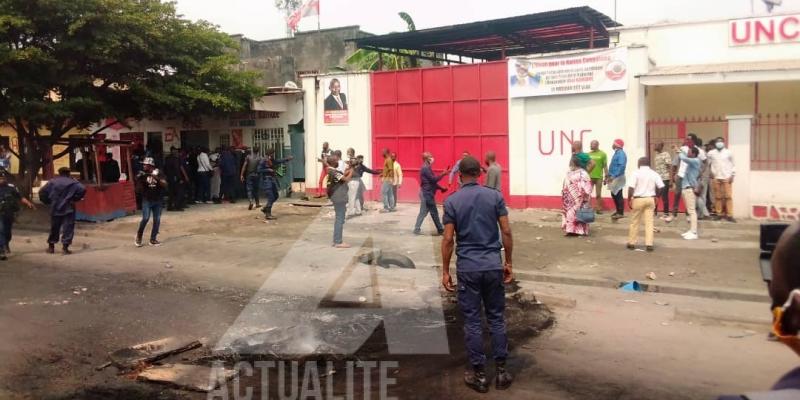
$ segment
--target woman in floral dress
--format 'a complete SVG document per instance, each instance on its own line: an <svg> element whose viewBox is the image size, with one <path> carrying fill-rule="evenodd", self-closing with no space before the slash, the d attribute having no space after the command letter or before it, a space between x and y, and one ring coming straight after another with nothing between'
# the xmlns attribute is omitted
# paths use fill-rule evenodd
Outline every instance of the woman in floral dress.
<svg viewBox="0 0 800 400"><path fill-rule="evenodd" d="M565 179L562 191L562 205L563 209L562 222L562 228L566 236L585 236L589 234L589 225L578 221L576 217L578 210L582 207L584 203L589 202L592 190L592 185L590 177L588 173L585 169L589 162L589 156L584 153L580 153L573 156L570 162L570 169Z"/></svg>

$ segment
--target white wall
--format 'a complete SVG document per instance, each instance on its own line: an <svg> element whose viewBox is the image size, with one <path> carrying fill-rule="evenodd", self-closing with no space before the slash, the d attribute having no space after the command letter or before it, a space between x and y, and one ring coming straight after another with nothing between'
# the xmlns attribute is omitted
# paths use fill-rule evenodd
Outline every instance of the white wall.
<svg viewBox="0 0 800 400"><path fill-rule="evenodd" d="M800 44L796 43L774 44L729 47L729 21L715 21L710 22L675 24L669 24L645 27L620 28L620 45L646 45L650 56L656 67L661 66L716 64L742 62L753 62L773 60L791 60L800 58Z"/></svg>
<svg viewBox="0 0 800 400"><path fill-rule="evenodd" d="M599 140L601 150L608 152L609 160L613 153L611 146L614 139L619 138L625 140L625 149L628 156L628 174L634 170L638 158L645 154L644 89L633 76L645 70L647 62L645 48L629 48L628 68L629 72L629 88L624 91L517 98L509 100L509 121L510 195L560 196L564 176L568 168L571 152L570 145L562 135L562 130L568 139L579 140L583 131L584 151L588 151L591 140ZM551 145L555 146L551 154L542 154L550 152ZM540 131L542 139L541 150L539 143ZM550 137L556 141L553 145Z"/></svg>
<svg viewBox="0 0 800 400"><path fill-rule="evenodd" d="M364 155L366 165L375 165L372 161L371 136L371 110L370 77L369 73L352 73L347 75L347 94L349 113L349 123L345 125L325 125L323 121L324 88L315 89L316 85L315 81L322 76L308 76L303 78L302 85L305 91L305 116L306 140L305 144L306 174L306 188L314 188L318 187L318 178L321 172L321 164L316 161L321 151L323 142L328 142L332 150L341 150L343 155L350 146L355 149L357 154ZM371 174L366 174L363 179L367 189L372 189Z"/></svg>

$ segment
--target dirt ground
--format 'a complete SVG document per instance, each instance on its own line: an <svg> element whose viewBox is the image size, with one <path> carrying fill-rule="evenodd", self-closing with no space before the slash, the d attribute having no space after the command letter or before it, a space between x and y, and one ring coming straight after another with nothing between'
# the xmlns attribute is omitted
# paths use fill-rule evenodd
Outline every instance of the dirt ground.
<svg viewBox="0 0 800 400"><path fill-rule="evenodd" d="M390 393L402 399L477 398L598 399L693 399L766 388L798 361L789 351L765 339L769 318L766 290L758 272L758 226L754 223L701 223L701 240L685 243L678 234L686 229L686 221L659 222L655 253L625 250L627 219L614 224L601 217L589 238L563 238L555 212L524 210L511 212L515 243L515 268L522 285L554 312L555 325L547 308L530 308L532 330L513 336L510 365L518 380L510 391L478 396L461 385L463 354L458 316L445 298L444 305L450 354L394 358L399 362L398 383ZM0 398L104 399L119 398L181 399L205 396L118 376L114 367L96 371L95 367L106 362L108 353L130 345L169 336L204 338L209 345L169 360L191 362L208 359L216 343L260 297L270 281L284 282L286 293L314 293L314 283L328 278L326 270L307 276L288 268L293 254L319 260L318 266L335 265L337 257L350 257L361 249L377 247L410 257L427 275L414 283L423 290L438 290L438 237L411 235L416 205L401 205L398 213L382 214L372 211L345 224L345 240L354 245L353 254L330 253L331 208L298 207L282 201L276 208L277 221L266 223L243 205L200 205L182 213L166 213L162 221L161 247L136 249L132 243L138 219L135 215L105 224L78 224L73 256L44 255L46 214L23 213L16 229L10 259L0 265L0 383ZM615 289L620 282L638 280L659 293L624 293ZM370 284L345 287L351 300L366 296ZM379 271L385 281L404 280L402 273ZM654 271L656 281L644 277ZM435 232L428 220L426 231ZM379 331L370 340L381 340Z"/></svg>

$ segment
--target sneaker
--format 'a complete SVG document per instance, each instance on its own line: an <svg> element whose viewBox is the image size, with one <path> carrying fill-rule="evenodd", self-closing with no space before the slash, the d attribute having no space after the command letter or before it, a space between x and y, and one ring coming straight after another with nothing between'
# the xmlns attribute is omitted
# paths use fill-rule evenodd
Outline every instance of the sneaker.
<svg viewBox="0 0 800 400"><path fill-rule="evenodd" d="M0 261L4 261L7 260L7 257L5 253L0 253Z"/></svg>
<svg viewBox="0 0 800 400"><path fill-rule="evenodd" d="M140 238L136 238L134 243L136 247L140 247L139 248L143 246L142 239Z"/></svg>
<svg viewBox="0 0 800 400"><path fill-rule="evenodd" d="M495 388L498 390L504 390L508 389L511 385L513 381L513 376L506 369L504 364L498 364L496 368L495 383Z"/></svg>
<svg viewBox="0 0 800 400"><path fill-rule="evenodd" d="M646 251L649 252L653 252L654 250L654 246L646 246Z"/></svg>
<svg viewBox="0 0 800 400"><path fill-rule="evenodd" d="M688 232L687 234L682 237L686 240L696 240L699 238L697 234L692 232Z"/></svg>
<svg viewBox="0 0 800 400"><path fill-rule="evenodd" d="M161 243L157 240L155 239L151 239L149 242L151 246L155 246L156 247L161 245Z"/></svg>
<svg viewBox="0 0 800 400"><path fill-rule="evenodd" d="M413 233L415 235L421 235L421 231L419 230L414 230Z"/></svg>
<svg viewBox="0 0 800 400"><path fill-rule="evenodd" d="M635 245L631 244L627 244L626 247L629 250L635 250Z"/></svg>
<svg viewBox="0 0 800 400"><path fill-rule="evenodd" d="M351 246L349 244L345 243L338 243L340 244L335 244L334 247L337 248L341 249L344 248L350 248Z"/></svg>
<svg viewBox="0 0 800 400"><path fill-rule="evenodd" d="M71 252L73 251L69 250L68 246L63 246L62 249L62 255L69 255L73 253Z"/></svg>
<svg viewBox="0 0 800 400"><path fill-rule="evenodd" d="M212 201L204 201L203 204L212 204Z"/></svg>
<svg viewBox="0 0 800 400"><path fill-rule="evenodd" d="M668 216L664 218L664 221L667 223L669 223L673 221L675 219L672 216Z"/></svg>
<svg viewBox="0 0 800 400"><path fill-rule="evenodd" d="M736 219L732 217L726 217L727 221L733 223L737 223Z"/></svg>
<svg viewBox="0 0 800 400"><path fill-rule="evenodd" d="M252 210L254 206L255 205L251 202L250 204L249 202L248 210Z"/></svg>
<svg viewBox="0 0 800 400"><path fill-rule="evenodd" d="M466 371L464 377L464 381L466 386L480 393L485 393L489 392L488 381L484 371Z"/></svg>
<svg viewBox="0 0 800 400"><path fill-rule="evenodd" d="M46 252L50 254L54 254L55 253L55 249L54 244L49 244Z"/></svg>

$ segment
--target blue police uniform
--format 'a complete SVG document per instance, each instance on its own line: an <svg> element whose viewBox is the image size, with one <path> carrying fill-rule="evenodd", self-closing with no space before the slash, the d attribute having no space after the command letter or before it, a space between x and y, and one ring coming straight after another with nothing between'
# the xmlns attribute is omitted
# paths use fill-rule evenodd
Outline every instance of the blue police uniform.
<svg viewBox="0 0 800 400"><path fill-rule="evenodd" d="M262 186L266 196L266 205L261 209L268 218L272 217L271 212L273 204L277 201L279 189L275 169L277 165L283 164L289 161L289 158L276 160L269 156L259 163L258 172L262 177Z"/></svg>
<svg viewBox="0 0 800 400"><path fill-rule="evenodd" d="M501 245L497 225L499 217L509 215L501 193L495 190L470 182L463 185L460 190L449 197L444 203L444 224L454 224L456 243L456 266L458 302L465 320L464 332L469 361L473 367L483 367L486 359L483 348L481 310L484 308L491 336L493 358L502 363L507 357L507 337L504 318L505 301L503 264L501 258Z"/></svg>

